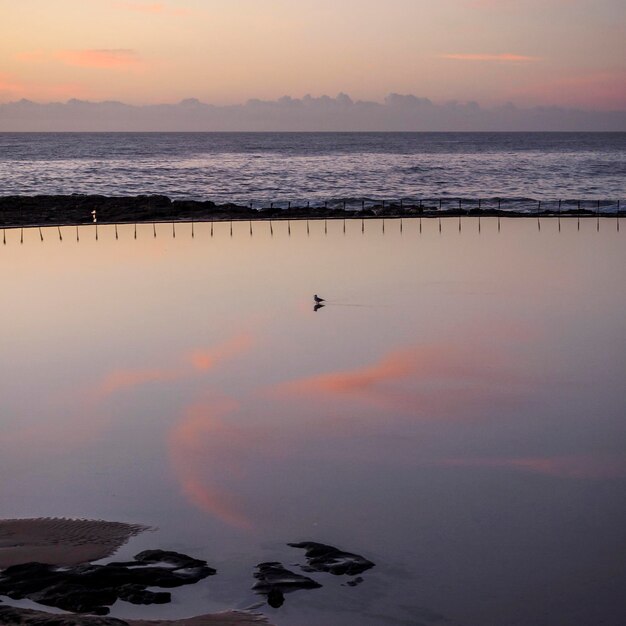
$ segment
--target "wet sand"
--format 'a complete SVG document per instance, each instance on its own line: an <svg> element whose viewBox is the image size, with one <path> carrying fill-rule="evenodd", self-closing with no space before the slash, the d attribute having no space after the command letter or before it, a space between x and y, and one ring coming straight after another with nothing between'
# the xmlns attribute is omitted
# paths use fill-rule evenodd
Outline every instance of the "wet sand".
<svg viewBox="0 0 626 626"><path fill-rule="evenodd" d="M146 526L114 522L44 518L24 520L0 520L0 569L19 564L30 562L40 562L55 565L70 566L106 558L114 553L132 537L146 530Z"/></svg>

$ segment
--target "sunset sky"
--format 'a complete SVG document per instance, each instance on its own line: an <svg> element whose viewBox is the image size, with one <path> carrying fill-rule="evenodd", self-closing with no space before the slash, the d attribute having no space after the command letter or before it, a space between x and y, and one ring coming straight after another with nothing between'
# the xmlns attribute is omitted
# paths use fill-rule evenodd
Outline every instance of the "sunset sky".
<svg viewBox="0 0 626 626"><path fill-rule="evenodd" d="M0 103L26 98L44 102L78 98L92 100L116 100L136 104L173 102L192 97L216 104L240 103L250 98L275 99L279 97L347 93L356 99L382 100L389 92L410 93L438 101L475 100L487 106L511 101L522 106L551 104L605 110L626 108L626 3L622 0L161 0L0 0Z"/></svg>

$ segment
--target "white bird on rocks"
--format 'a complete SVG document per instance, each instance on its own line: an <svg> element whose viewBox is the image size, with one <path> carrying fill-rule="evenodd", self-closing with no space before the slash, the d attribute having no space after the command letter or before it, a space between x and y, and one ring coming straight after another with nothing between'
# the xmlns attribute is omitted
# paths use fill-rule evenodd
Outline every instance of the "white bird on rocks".
<svg viewBox="0 0 626 626"><path fill-rule="evenodd" d="M326 301L322 298L320 298L316 293L314 296L314 301L318 304L324 303Z"/></svg>

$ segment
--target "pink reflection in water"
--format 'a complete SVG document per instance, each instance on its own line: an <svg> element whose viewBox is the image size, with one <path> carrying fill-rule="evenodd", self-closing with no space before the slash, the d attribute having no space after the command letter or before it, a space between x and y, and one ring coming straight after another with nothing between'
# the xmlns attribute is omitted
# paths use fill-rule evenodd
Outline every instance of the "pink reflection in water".
<svg viewBox="0 0 626 626"><path fill-rule="evenodd" d="M371 407L391 408L423 416L446 417L453 419L466 416L468 410L477 410L491 399L506 403L516 400L527 378L514 371L511 360L493 348L480 344L473 346L462 343L442 343L392 350L375 364L350 370L322 374L277 385L270 393L283 399L311 396L318 402L355 401Z"/></svg>
<svg viewBox="0 0 626 626"><path fill-rule="evenodd" d="M168 441L170 457L173 469L180 483L182 491L193 504L228 524L241 529L249 529L252 525L234 494L215 485L216 475L224 473L241 478L242 474L241 463L245 461L250 444L250 434L228 424L222 417L238 409L238 405L234 400L203 401L188 407L183 418L170 433Z"/></svg>
<svg viewBox="0 0 626 626"><path fill-rule="evenodd" d="M254 511L239 488L258 478L260 470L285 462L288 468L313 454L314 463L323 459L332 463L376 458L387 454L377 449L381 436L386 437L398 425L426 419L465 420L486 414L495 401L500 406L523 400L525 379L515 371L510 361L495 349L480 345L472 346L443 343L391 350L376 363L346 371L328 373L276 385L235 401L209 398L190 405L170 434L168 441L173 469L184 493L191 503L231 526L243 529L251 528L253 515L257 526L263 512ZM419 466L414 449L401 448L394 458ZM346 445L334 446L336 441L345 441ZM337 403L342 402L342 411L338 414Z"/></svg>

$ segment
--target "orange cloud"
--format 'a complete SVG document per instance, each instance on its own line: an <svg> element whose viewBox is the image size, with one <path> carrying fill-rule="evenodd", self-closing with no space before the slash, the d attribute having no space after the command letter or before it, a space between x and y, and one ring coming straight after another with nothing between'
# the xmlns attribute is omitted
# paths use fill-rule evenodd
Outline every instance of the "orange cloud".
<svg viewBox="0 0 626 626"><path fill-rule="evenodd" d="M483 62L514 63L522 63L535 62L540 60L540 57L512 54L444 54L441 58L452 60Z"/></svg>
<svg viewBox="0 0 626 626"><path fill-rule="evenodd" d="M253 336L249 333L244 332L237 335L223 343L213 348L205 350L197 350L192 352L187 356L195 369L203 371L209 370L223 361L231 359L247 351L253 346L254 342Z"/></svg>
<svg viewBox="0 0 626 626"><path fill-rule="evenodd" d="M83 50L66 50L57 52L55 57L68 65L91 68L108 69L117 69L121 70L137 68L143 64L137 52L130 49L85 49Z"/></svg>
<svg viewBox="0 0 626 626"><path fill-rule="evenodd" d="M25 87L23 84L15 80L11 75L5 74L0 74L0 93L7 92L10 94L18 94L23 92Z"/></svg>

